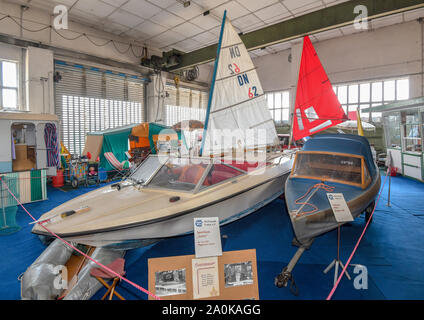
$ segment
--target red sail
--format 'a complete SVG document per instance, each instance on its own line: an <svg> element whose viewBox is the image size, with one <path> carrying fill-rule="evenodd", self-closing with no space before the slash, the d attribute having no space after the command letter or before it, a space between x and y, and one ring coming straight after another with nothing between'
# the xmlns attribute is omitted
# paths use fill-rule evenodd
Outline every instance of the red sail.
<svg viewBox="0 0 424 320"><path fill-rule="evenodd" d="M294 113L293 118L293 136L294 140L298 140L334 126L348 119L335 93L326 73L312 44L307 35L304 39L299 75Z"/></svg>

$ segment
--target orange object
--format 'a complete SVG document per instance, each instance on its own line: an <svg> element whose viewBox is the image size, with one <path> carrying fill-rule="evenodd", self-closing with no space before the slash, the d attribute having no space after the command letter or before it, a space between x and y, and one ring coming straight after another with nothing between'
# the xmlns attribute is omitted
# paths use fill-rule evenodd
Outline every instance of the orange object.
<svg viewBox="0 0 424 320"><path fill-rule="evenodd" d="M64 181L63 170L59 169L57 171L57 175L52 177L52 186L55 187L62 187L64 185Z"/></svg>

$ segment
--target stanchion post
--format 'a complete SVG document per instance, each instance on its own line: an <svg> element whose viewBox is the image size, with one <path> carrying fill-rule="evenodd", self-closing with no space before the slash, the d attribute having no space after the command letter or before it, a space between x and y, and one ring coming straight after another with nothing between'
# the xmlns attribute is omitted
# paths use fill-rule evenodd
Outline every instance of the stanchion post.
<svg viewBox="0 0 424 320"><path fill-rule="evenodd" d="M392 152L388 151L387 160L388 169L387 172L389 176L388 194L388 200L386 205L389 207L391 207L390 201L391 189L391 180L392 162L392 158L391 153Z"/></svg>
<svg viewBox="0 0 424 320"><path fill-rule="evenodd" d="M388 193L388 197L387 206L390 207L391 207L390 201L391 187L391 174L389 169L389 178Z"/></svg>
<svg viewBox="0 0 424 320"><path fill-rule="evenodd" d="M0 223L1 229L5 229L8 228L7 223L5 208L5 203L4 205L5 198L3 190L3 181L0 176L0 193L2 209L2 215L4 223L4 225L1 225Z"/></svg>

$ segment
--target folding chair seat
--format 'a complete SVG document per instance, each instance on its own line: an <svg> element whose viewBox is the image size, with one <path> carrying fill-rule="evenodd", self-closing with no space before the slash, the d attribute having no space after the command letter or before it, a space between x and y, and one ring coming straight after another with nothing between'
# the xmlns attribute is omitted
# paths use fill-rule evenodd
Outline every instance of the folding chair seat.
<svg viewBox="0 0 424 320"><path fill-rule="evenodd" d="M105 152L104 155L106 159L113 168L116 173L121 175L122 176L127 172L131 165L129 161L127 160L122 161L122 162L117 159L115 155L111 152Z"/></svg>
<svg viewBox="0 0 424 320"><path fill-rule="evenodd" d="M107 291L101 299L104 300L109 293L109 299L107 300L112 300L114 294L121 300L126 300L116 291L116 287L119 282L120 278L104 269L99 267L95 267L90 270L90 274L98 280L101 284L107 288ZM111 263L107 265L107 267L121 276L125 276L124 264L125 266L125 260L122 258L118 258ZM113 280L111 286L104 280L112 280Z"/></svg>

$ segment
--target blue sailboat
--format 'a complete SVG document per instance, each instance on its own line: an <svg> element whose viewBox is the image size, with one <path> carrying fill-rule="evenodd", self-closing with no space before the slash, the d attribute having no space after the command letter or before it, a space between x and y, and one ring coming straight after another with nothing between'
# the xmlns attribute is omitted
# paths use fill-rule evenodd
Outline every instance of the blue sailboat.
<svg viewBox="0 0 424 320"><path fill-rule="evenodd" d="M299 247L296 253L289 263L275 279L275 284L279 287L284 287L291 283L292 293L296 292L295 286L291 272L305 250L309 248L315 238L327 232L338 228L343 224L356 218L362 213L366 211L366 219L370 218L374 208L375 200L380 188L380 176L379 171L374 161L368 140L361 135L339 134L316 134L347 120L346 114L335 93L328 77L309 38L305 36L301 60L292 128L294 141L310 136L301 150L297 152L291 173L285 183L285 198L288 211L294 232L293 244ZM335 263L337 272L338 264L342 265L338 257ZM362 121L358 120L358 129ZM333 201L337 198L338 202Z"/></svg>

